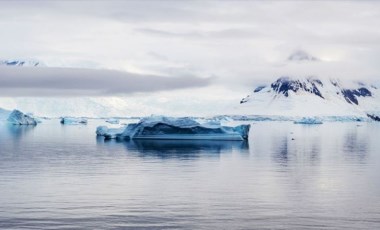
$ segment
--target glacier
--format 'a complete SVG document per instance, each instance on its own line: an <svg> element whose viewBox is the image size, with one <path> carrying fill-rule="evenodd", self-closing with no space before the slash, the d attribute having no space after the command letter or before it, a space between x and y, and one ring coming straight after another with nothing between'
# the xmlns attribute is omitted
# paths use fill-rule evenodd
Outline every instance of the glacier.
<svg viewBox="0 0 380 230"><path fill-rule="evenodd" d="M70 125L76 125L83 124L87 124L87 119L83 118L69 117L62 117L60 121L61 124Z"/></svg>
<svg viewBox="0 0 380 230"><path fill-rule="evenodd" d="M294 121L294 124L303 124L312 125L319 124L323 124L323 122L319 119L315 117L304 117L299 120Z"/></svg>
<svg viewBox="0 0 380 230"><path fill-rule="evenodd" d="M10 114L7 120L10 123L14 125L37 125L37 121L32 117L26 114L25 114L18 110L13 110Z"/></svg>
<svg viewBox="0 0 380 230"><path fill-rule="evenodd" d="M139 139L181 140L225 140L240 141L248 139L250 125L240 125L235 127L223 126L219 124L211 123L201 124L193 119L188 117L178 118L159 116L153 116L149 117L143 118L137 123L128 124L119 134L120 129L108 129L107 127L103 126L98 127L96 132L98 136L104 136L105 139L116 139L120 140Z"/></svg>

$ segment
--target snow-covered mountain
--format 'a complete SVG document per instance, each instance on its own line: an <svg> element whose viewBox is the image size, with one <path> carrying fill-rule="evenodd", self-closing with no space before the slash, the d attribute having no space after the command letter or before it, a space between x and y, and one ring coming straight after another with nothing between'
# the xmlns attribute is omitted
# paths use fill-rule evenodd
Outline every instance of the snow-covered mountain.
<svg viewBox="0 0 380 230"><path fill-rule="evenodd" d="M294 52L286 59L289 61L294 61L298 62L303 61L319 61L319 59L318 58L313 56L302 50L298 50Z"/></svg>
<svg viewBox="0 0 380 230"><path fill-rule="evenodd" d="M0 60L0 66L15 66L30 67L45 66L40 61L32 60L18 60L14 59L16 60Z"/></svg>
<svg viewBox="0 0 380 230"><path fill-rule="evenodd" d="M286 116L367 116L367 113L375 113L380 110L379 88L374 85L361 82L344 82L334 79L325 80L314 77L301 78L281 77L270 84L257 86L252 93L241 100L237 110L243 114Z"/></svg>
<svg viewBox="0 0 380 230"><path fill-rule="evenodd" d="M176 100L180 98L185 98L189 96L189 92L176 92L175 102L171 101L164 94L127 96L85 97L70 97L66 98L60 97L6 97L0 98L0 107L8 110L19 109L23 111L33 113L37 116L57 117L66 116L104 117L131 116L144 116L152 114L176 115L183 116L216 115L220 114L233 115L248 115L294 117L305 116L354 116L367 117L367 114L373 114L380 115L380 93L377 85L361 82L351 82L313 77L282 77L268 84L259 85L247 96L234 106L225 100L221 101L219 97L212 100L203 100L203 94L197 95L192 104L184 100ZM297 51L288 57L287 62L295 62L299 65L322 60L302 51ZM34 67L38 68L41 64L37 61L19 61L0 61L0 65L6 66ZM0 110L0 114L9 114L9 111ZM199 108L210 112L202 114ZM210 96L205 92L204 97Z"/></svg>

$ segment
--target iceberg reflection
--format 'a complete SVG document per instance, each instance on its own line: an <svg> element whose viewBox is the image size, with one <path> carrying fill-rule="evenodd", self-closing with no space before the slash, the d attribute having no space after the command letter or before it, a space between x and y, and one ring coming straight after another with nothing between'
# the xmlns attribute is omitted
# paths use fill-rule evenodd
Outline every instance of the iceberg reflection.
<svg viewBox="0 0 380 230"><path fill-rule="evenodd" d="M176 158L186 159L187 158L197 158L205 156L210 157L214 157L224 153L232 153L234 150L240 153L245 152L249 152L249 146L248 141L221 141L199 140L131 140L129 141L104 141L103 144L108 146L116 144L122 144L129 153L133 153L137 154L142 157ZM99 145L102 141L97 139Z"/></svg>
<svg viewBox="0 0 380 230"><path fill-rule="evenodd" d="M346 159L355 160L356 160L361 163L364 163L367 158L368 152L368 137L365 133L361 133L353 131L345 135L343 149L342 149L346 156Z"/></svg>
<svg viewBox="0 0 380 230"><path fill-rule="evenodd" d="M33 125L15 125L7 124L7 127L8 135L14 138L14 140L19 140L26 134L35 128L35 126Z"/></svg>

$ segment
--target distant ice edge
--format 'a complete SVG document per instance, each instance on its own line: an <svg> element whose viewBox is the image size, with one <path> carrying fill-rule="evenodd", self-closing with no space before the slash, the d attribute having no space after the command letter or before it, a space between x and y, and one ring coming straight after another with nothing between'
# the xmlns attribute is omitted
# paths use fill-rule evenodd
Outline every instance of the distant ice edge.
<svg viewBox="0 0 380 230"><path fill-rule="evenodd" d="M287 121L294 122L299 121L303 119L316 119L322 122L369 122L374 120L369 117L370 116L294 116L264 115L219 115L208 119L215 121L254 121L258 122L263 121Z"/></svg>

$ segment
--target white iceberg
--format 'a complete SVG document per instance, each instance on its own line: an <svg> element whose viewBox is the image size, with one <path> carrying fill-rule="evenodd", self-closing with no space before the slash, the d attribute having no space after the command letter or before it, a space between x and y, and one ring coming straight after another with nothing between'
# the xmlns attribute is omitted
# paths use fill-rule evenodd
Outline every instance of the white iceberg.
<svg viewBox="0 0 380 230"><path fill-rule="evenodd" d="M119 119L114 118L110 118L106 120L107 123L114 124L119 124Z"/></svg>
<svg viewBox="0 0 380 230"><path fill-rule="evenodd" d="M317 124L323 124L323 122L319 119L315 117L304 117L299 120L295 121L294 120L294 124L306 124L310 125Z"/></svg>
<svg viewBox="0 0 380 230"><path fill-rule="evenodd" d="M18 110L13 110L9 116L7 120L10 123L14 125L37 125L37 121L32 117L26 114L25 114Z"/></svg>
<svg viewBox="0 0 380 230"><path fill-rule="evenodd" d="M240 141L248 139L249 129L250 131L250 125L241 125L234 127L221 126L220 124L201 124L190 118L175 118L159 116L150 117L141 119L139 123L129 124L122 132L117 133L116 129L110 129L103 127L98 127L97 132L98 136L103 136L107 139L112 139L114 138L122 140L129 139L144 139L189 140L232 140Z"/></svg>
<svg viewBox="0 0 380 230"><path fill-rule="evenodd" d="M83 124L87 124L87 119L83 118L67 117L63 117L60 122L61 124L74 125Z"/></svg>

